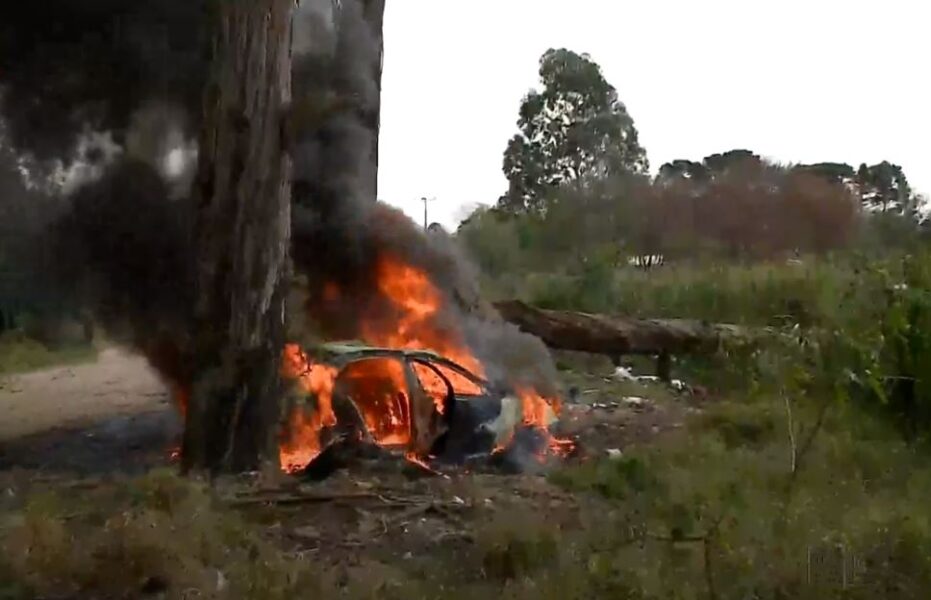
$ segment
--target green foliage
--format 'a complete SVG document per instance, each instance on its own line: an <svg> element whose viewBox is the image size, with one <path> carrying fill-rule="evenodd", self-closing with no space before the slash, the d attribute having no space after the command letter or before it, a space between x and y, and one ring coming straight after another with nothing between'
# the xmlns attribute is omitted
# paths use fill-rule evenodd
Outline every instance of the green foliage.
<svg viewBox="0 0 931 600"><path fill-rule="evenodd" d="M551 479L572 491L599 495L614 501L615 511L605 511L601 527L615 531L610 538L589 539L585 576L573 578L576 589L591 590L624 583L629 598L782 598L916 598L931 581L931 524L925 498L931 490L931 472L923 455L896 441L882 424L850 406L831 413L796 475L792 475L786 419L779 419L781 399L766 393L747 405L746 400L722 402L692 422L686 430L652 446L633 450L622 460L607 460L561 471ZM733 431L743 430L756 411L766 415L768 434L749 445L732 445L727 442ZM808 428L818 419L810 398L800 403L794 418Z"/></svg>
<svg viewBox="0 0 931 600"><path fill-rule="evenodd" d="M510 140L504 155L503 169L509 182L509 191L499 200L499 206L511 212L543 211L552 192L562 184L588 178L601 178L621 173L646 173L648 166L645 150L639 144L637 131L624 105L618 98L616 89L605 80L599 67L586 55L580 55L565 49L551 49L541 57L539 73L543 90L530 92L521 103L518 125L520 132Z"/></svg>
<svg viewBox="0 0 931 600"><path fill-rule="evenodd" d="M0 335L0 374L20 373L65 364L71 364L91 360L96 356L96 349L92 346L81 344L66 345L60 348L50 349L42 343L19 332L14 331Z"/></svg>
<svg viewBox="0 0 931 600"><path fill-rule="evenodd" d="M856 173L851 165L844 163L823 162L809 165L801 165L795 168L808 172L824 178L835 183L846 183L854 181Z"/></svg>
<svg viewBox="0 0 931 600"><path fill-rule="evenodd" d="M588 291L579 284L585 275L553 273L526 278L525 294L529 301L553 308L603 311L611 313L650 318L689 318L720 322L731 322L760 325L776 325L817 322L836 312L844 290L855 284L857 276L853 268L843 264L814 261L800 265L714 265L672 266L653 271L645 271L631 267L615 268L605 264L589 267L589 280L600 279L600 289L597 294L583 293Z"/></svg>
<svg viewBox="0 0 931 600"><path fill-rule="evenodd" d="M844 331L849 338L845 343L853 347L855 353L847 366L852 378L859 386L857 399L870 405L879 406L896 420L909 439L927 439L931 434L931 311L931 254L908 256L897 263L872 268L862 276L860 294L862 304L857 305L847 318Z"/></svg>
<svg viewBox="0 0 931 600"><path fill-rule="evenodd" d="M884 161L875 165L869 166L861 164L856 175L856 182L859 187L861 199L865 206L871 209L877 210L884 214L891 212L912 219L916 218L916 212L915 200L905 174L900 166Z"/></svg>
<svg viewBox="0 0 931 600"><path fill-rule="evenodd" d="M495 209L481 208L471 215L468 222L463 224L459 230L459 237L472 251L472 258L484 273L493 277L499 277L518 270L522 241L517 221L510 219Z"/></svg>
<svg viewBox="0 0 931 600"><path fill-rule="evenodd" d="M659 169L658 180L665 182L673 181L678 178L686 179L696 181L705 181L711 176L705 164L688 160L678 159L664 164Z"/></svg>

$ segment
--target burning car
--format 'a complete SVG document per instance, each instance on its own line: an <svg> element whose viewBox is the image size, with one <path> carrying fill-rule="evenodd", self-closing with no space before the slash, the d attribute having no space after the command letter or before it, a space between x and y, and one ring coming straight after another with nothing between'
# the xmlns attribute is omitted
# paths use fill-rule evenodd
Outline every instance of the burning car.
<svg viewBox="0 0 931 600"><path fill-rule="evenodd" d="M282 375L296 383L301 401L291 408L284 428L280 454L282 467L291 473L304 469L337 440L351 439L403 454L415 462L431 461L459 463L507 451L524 431L533 433L539 447L532 451L545 454L547 448L563 448L568 444L551 437L550 429L557 422L559 402L544 399L530 390L488 380L454 361L431 351L374 347L358 343L329 343L307 352L292 344L285 349Z"/></svg>

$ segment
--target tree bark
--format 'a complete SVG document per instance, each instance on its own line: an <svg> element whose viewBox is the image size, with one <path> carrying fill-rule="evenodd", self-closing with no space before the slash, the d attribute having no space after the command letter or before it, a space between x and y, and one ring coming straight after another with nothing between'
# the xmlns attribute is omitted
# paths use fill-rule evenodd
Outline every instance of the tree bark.
<svg viewBox="0 0 931 600"><path fill-rule="evenodd" d="M677 354L716 350L724 340L745 339L748 331L734 325L705 323L700 321L672 319L639 319L566 311L542 310L516 300L496 303L495 307L505 320L516 325L523 331L535 335L551 348L617 356L631 354L667 356Z"/></svg>
<svg viewBox="0 0 931 600"><path fill-rule="evenodd" d="M206 89L197 186L197 302L195 307L194 378L185 429L182 462L184 470L239 471L256 469L268 462L277 463L276 437L283 386L279 375L280 357L284 344L284 303L289 275L291 162L283 146L282 118L291 96L291 36L293 0L227 0L217 4L218 20L215 37L212 78Z"/></svg>
<svg viewBox="0 0 931 600"><path fill-rule="evenodd" d="M377 192L377 180L379 157L380 117L382 82L384 55L384 38L383 34L384 22L384 15L386 0L363 0L363 14L372 32L373 40L377 49L377 59L373 66L374 72L373 77L377 90L377 95L374 101L374 105L365 119L373 134L373 147L371 151L372 170L374 174L375 181L373 182L374 198L378 199Z"/></svg>

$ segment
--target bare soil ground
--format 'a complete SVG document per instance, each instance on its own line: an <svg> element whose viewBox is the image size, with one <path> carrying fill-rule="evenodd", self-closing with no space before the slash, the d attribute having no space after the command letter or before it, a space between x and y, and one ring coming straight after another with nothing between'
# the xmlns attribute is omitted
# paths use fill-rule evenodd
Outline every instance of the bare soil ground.
<svg viewBox="0 0 931 600"><path fill-rule="evenodd" d="M167 390L142 359L114 347L102 351L95 362L81 365L59 367L26 374L6 376L0 384L0 441L6 441L55 428L86 425L100 419L121 415L128 415L160 409L168 400Z"/></svg>
<svg viewBox="0 0 931 600"><path fill-rule="evenodd" d="M180 429L167 389L143 359L116 348L102 350L95 362L80 365L60 367L25 374L5 376L0 382L0 469L17 468L84 472L114 469L131 471L137 462L140 469L147 463L143 458L154 450L162 458Z"/></svg>
<svg viewBox="0 0 931 600"><path fill-rule="evenodd" d="M142 358L116 348L102 350L96 362L4 377L0 383L0 469L16 468L71 472L82 474L114 471L137 471L166 464L180 433L180 424L165 386ZM567 383L575 385L582 391L577 403L567 405L563 420L564 431L580 441L580 457L596 455L647 440L662 432L679 426L690 407L663 387L615 380L599 369L583 368L578 372L563 373Z"/></svg>

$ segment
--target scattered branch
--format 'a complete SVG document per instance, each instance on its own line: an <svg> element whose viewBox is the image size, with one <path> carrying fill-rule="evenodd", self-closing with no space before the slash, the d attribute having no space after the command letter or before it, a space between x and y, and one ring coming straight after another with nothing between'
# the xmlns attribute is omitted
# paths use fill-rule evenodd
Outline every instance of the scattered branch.
<svg viewBox="0 0 931 600"><path fill-rule="evenodd" d="M270 504L281 506L321 503L345 500L354 500L377 499L382 498L377 494L366 492L358 493L332 494L293 494L271 495L261 494L237 498L229 501L229 506L240 507Z"/></svg>
<svg viewBox="0 0 931 600"><path fill-rule="evenodd" d="M828 410L832 402L830 399L822 403L819 409L815 422L808 432L807 436L799 448L796 461L796 468L792 474L793 480L795 475L801 467L804 460L812 447L816 437L822 427Z"/></svg>
<svg viewBox="0 0 931 600"><path fill-rule="evenodd" d="M788 396L784 392L782 395L784 400L787 418L787 423L790 446L790 473L795 473L797 469L797 448L795 434L795 428L792 414L791 403Z"/></svg>
<svg viewBox="0 0 931 600"><path fill-rule="evenodd" d="M793 466L786 483L785 492L785 501L783 507L783 519L786 516L792 496L797 477L813 445L817 435L820 431L823 425L828 410L833 400L828 399L820 405L815 422L808 431L806 437L798 448L797 452L793 452L794 457Z"/></svg>

